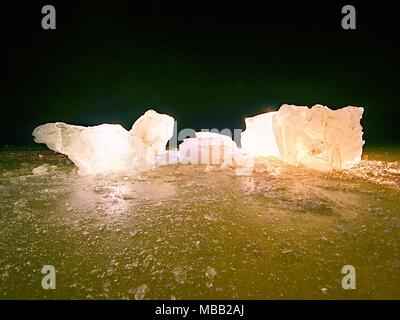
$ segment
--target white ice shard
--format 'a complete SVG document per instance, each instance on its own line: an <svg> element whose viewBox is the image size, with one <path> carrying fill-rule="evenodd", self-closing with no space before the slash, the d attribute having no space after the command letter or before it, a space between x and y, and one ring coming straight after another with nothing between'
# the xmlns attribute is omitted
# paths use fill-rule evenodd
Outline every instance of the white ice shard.
<svg viewBox="0 0 400 320"><path fill-rule="evenodd" d="M220 164L231 165L234 163L234 157L238 150L236 143L228 136L216 133L208 132L195 132L196 138L186 138L179 146L179 159L182 164L205 164L216 165Z"/></svg>
<svg viewBox="0 0 400 320"><path fill-rule="evenodd" d="M255 162L255 158L244 153L240 150L235 155L235 160L234 164L235 170L235 174L238 176L246 176L251 175L254 170Z"/></svg>
<svg viewBox="0 0 400 320"><path fill-rule="evenodd" d="M134 136L140 139L146 147L150 148L154 153L155 155L164 151L167 143L169 139L173 136L174 124L174 118L166 114L160 114L153 110L148 110L134 123L130 132Z"/></svg>
<svg viewBox="0 0 400 320"><path fill-rule="evenodd" d="M155 163L157 167L160 166L176 164L180 163L179 162L179 151L175 150L166 150L156 155L155 159Z"/></svg>
<svg viewBox="0 0 400 320"><path fill-rule="evenodd" d="M44 164L39 166L32 169L32 174L36 176L40 176L50 174L48 173L54 172L57 168L57 166L53 165L51 165L46 163Z"/></svg>
<svg viewBox="0 0 400 320"><path fill-rule="evenodd" d="M33 130L33 134L35 142L40 143L44 143L52 150L67 155L70 160L79 168L78 173L81 175L89 175L101 173L122 172L144 171L154 167L154 157L153 153L149 151L139 138L136 138L120 125L112 124L104 124L97 126L87 127L70 125L60 122L43 124Z"/></svg>
<svg viewBox="0 0 400 320"><path fill-rule="evenodd" d="M284 105L273 115L273 125L275 136L280 152L282 160L290 164L295 165L301 164L306 167L318 170L327 171L334 169L348 169L357 164L361 161L362 149L364 142L362 138L363 133L360 121L364 109L361 107L353 107L351 106L336 110L332 110L325 106L320 105L316 105L311 108L300 106L288 105Z"/></svg>
<svg viewBox="0 0 400 320"><path fill-rule="evenodd" d="M130 132L116 124L105 124L89 127L70 125L61 122L49 123L35 128L32 134L36 143L44 143L52 150L66 155L79 169L78 174L83 175L120 172L126 174L148 170L155 167L156 154L165 150L166 143L173 135L174 119L167 115L159 114L153 110L149 110L135 122Z"/></svg>
<svg viewBox="0 0 400 320"><path fill-rule="evenodd" d="M273 129L273 117L276 112L268 112L256 116L245 118L246 130L241 133L241 148L244 153L250 156L257 157L280 157L280 154L276 140Z"/></svg>

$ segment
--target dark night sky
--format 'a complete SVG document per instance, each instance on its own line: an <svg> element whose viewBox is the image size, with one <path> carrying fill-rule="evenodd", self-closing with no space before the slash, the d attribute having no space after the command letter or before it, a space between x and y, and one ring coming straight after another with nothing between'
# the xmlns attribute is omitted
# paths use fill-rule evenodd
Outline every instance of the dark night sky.
<svg viewBox="0 0 400 320"><path fill-rule="evenodd" d="M0 145L32 144L31 130L39 124L57 121L83 125L96 125L104 122L119 123L129 129L138 116L151 107L174 116L178 121L179 128L244 128L244 118L287 103L309 106L320 103L336 108L348 105L365 106L363 122L366 141L371 144L400 143L399 119L400 111L400 67L399 42L400 20L393 5L381 1L372 8L355 4L357 11L357 30L346 31L341 28L341 8L345 3L326 1L317 3L306 1L273 3L265 0L264 5L252 6L243 4L219 5L139 5L128 2L81 3L70 1L29 1L25 4L2 5L1 28ZM57 29L45 31L41 27L41 6L52 3L57 9Z"/></svg>

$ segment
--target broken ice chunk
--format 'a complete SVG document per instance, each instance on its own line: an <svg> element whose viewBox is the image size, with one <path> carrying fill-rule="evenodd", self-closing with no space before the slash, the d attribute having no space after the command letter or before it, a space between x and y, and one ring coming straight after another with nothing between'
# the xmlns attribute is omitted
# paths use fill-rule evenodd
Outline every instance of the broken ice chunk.
<svg viewBox="0 0 400 320"><path fill-rule="evenodd" d="M256 116L245 118L246 130L241 133L241 143L242 151L247 154L251 156L258 157L280 157L280 154L276 140L273 129L273 117L276 112L268 112Z"/></svg>
<svg viewBox="0 0 400 320"><path fill-rule="evenodd" d="M155 163L157 167L159 166L175 164L178 164L179 160L179 151L173 150L166 150L166 151L159 153L155 158Z"/></svg>
<svg viewBox="0 0 400 320"><path fill-rule="evenodd" d="M149 290L148 286L145 284L144 284L137 288L135 295L135 300L143 300L146 294Z"/></svg>
<svg viewBox="0 0 400 320"><path fill-rule="evenodd" d="M196 138L189 138L184 140L179 146L179 159L182 164L210 164L215 165L220 164L233 165L234 157L237 152L237 145L230 137L221 134L209 132L196 132Z"/></svg>
<svg viewBox="0 0 400 320"><path fill-rule="evenodd" d="M325 171L336 169L348 169L357 164L361 161L362 147L364 143L362 139L362 129L360 122L363 112L363 108L351 106L336 110L332 110L325 106L320 105L316 105L311 108L291 105L284 105L273 115L273 127L276 139L281 155L283 161L293 165L301 164L309 168Z"/></svg>
<svg viewBox="0 0 400 320"><path fill-rule="evenodd" d="M49 173L49 171L50 165L49 165L46 163L32 169L32 174L35 176L43 176Z"/></svg>
<svg viewBox="0 0 400 320"><path fill-rule="evenodd" d="M44 124L34 129L33 134L36 143L44 143L52 150L67 155L72 162L79 168L78 173L84 175L103 173L123 172L128 174L151 169L155 167L155 155L165 150L165 145L172 136L174 127L174 119L168 115L160 114L153 110L149 110L135 122L130 132L119 125L113 124L105 124L89 127L70 125L60 122Z"/></svg>
<svg viewBox="0 0 400 320"><path fill-rule="evenodd" d="M144 145L152 150L156 154L163 152L169 139L173 136L174 124L174 118L168 115L164 114L160 114L153 110L148 110L134 123L130 132L133 135L141 140Z"/></svg>
<svg viewBox="0 0 400 320"><path fill-rule="evenodd" d="M34 137L34 141L38 143L45 143L49 149L63 154L67 154L66 153L70 145L74 143L80 137L81 132L86 128L82 126L70 125L60 122L50 123L36 127L32 133Z"/></svg>
<svg viewBox="0 0 400 320"><path fill-rule="evenodd" d="M235 154L235 174L238 176L247 176L251 175L254 170L255 162L253 157L246 154L245 154L240 150L239 152Z"/></svg>
<svg viewBox="0 0 400 320"><path fill-rule="evenodd" d="M52 150L67 155L72 162L79 168L78 173L84 175L99 174L97 173L144 171L154 167L154 155L145 147L140 139L135 137L120 125L112 124L104 124L97 126L89 127L77 126L59 122L55 123L49 123L35 128L32 134L36 143L45 143Z"/></svg>

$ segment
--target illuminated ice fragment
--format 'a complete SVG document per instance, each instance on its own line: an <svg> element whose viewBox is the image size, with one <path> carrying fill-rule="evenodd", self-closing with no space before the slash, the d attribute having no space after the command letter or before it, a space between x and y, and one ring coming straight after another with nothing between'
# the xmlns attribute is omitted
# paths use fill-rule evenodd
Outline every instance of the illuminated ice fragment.
<svg viewBox="0 0 400 320"><path fill-rule="evenodd" d="M46 175L53 171L58 167L54 165L50 165L46 163L44 164L39 166L32 169L32 174L38 176Z"/></svg>
<svg viewBox="0 0 400 320"><path fill-rule="evenodd" d="M181 164L192 164L229 165L233 165L235 155L238 150L236 143L228 136L216 133L208 132L196 132L196 138L186 138L179 146L179 159Z"/></svg>
<svg viewBox="0 0 400 320"><path fill-rule="evenodd" d="M154 154L144 145L140 139L134 136L121 126L116 124L105 124L89 127L70 125L60 122L43 124L33 130L33 134L35 142L40 143L45 143L49 149L67 155L70 160L79 168L78 173L81 175L88 175L102 173L125 172L145 171L154 167Z"/></svg>
<svg viewBox="0 0 400 320"><path fill-rule="evenodd" d="M149 290L148 286L145 284L144 284L137 288L135 295L135 300L143 300L146 294Z"/></svg>
<svg viewBox="0 0 400 320"><path fill-rule="evenodd" d="M280 154L276 140L273 129L273 117L276 112L269 112L258 115L251 117L245 118L246 130L241 133L241 143L242 151L246 154L255 157L280 157Z"/></svg>
<svg viewBox="0 0 400 320"><path fill-rule="evenodd" d="M174 124L174 118L166 114L160 114L153 110L148 110L134 123L130 132L134 136L140 139L145 146L153 151L155 155L164 151L167 143L169 139L173 136Z"/></svg>
<svg viewBox="0 0 400 320"><path fill-rule="evenodd" d="M235 175L238 176L247 176L251 175L254 170L255 160L255 158L246 154L245 154L239 150L239 151L235 156Z"/></svg>
<svg viewBox="0 0 400 320"><path fill-rule="evenodd" d="M128 174L148 170L155 167L155 158L158 153L163 152L168 141L173 136L174 119L168 115L160 114L153 110L149 110L134 123L132 130L128 131L118 124L105 124L89 127L71 125L60 122L44 124L34 129L33 134L36 143L44 143L52 150L67 155L72 162L79 168L78 173L82 175L89 175L103 173L121 173Z"/></svg>
<svg viewBox="0 0 400 320"><path fill-rule="evenodd" d="M38 143L45 143L49 149L64 154L68 151L70 145L74 143L79 137L81 133L85 128L81 126L69 125L65 123L59 122L54 123L48 123L37 127L33 130L32 134L34 137L34 141Z"/></svg>
<svg viewBox="0 0 400 320"><path fill-rule="evenodd" d="M283 161L292 165L296 165L300 164L306 167L318 170L327 171L334 169L348 169L361 162L362 147L364 143L362 139L363 132L360 123L364 108L351 106L336 110L332 110L325 106L320 105L316 105L311 108L300 106L288 105L284 105L273 115L273 127L278 147Z"/></svg>
<svg viewBox="0 0 400 320"><path fill-rule="evenodd" d="M217 273L214 268L213 268L210 266L209 265L206 269L206 270L205 274L207 278L212 279L217 275Z"/></svg>
<svg viewBox="0 0 400 320"><path fill-rule="evenodd" d="M178 164L179 162L179 151L173 150L166 150L156 155L155 160L155 164L157 167L160 166L167 165Z"/></svg>
<svg viewBox="0 0 400 320"><path fill-rule="evenodd" d="M178 266L174 268L172 272L174 276L176 281L181 284L184 284L186 280L187 275L187 271L182 267L180 266Z"/></svg>

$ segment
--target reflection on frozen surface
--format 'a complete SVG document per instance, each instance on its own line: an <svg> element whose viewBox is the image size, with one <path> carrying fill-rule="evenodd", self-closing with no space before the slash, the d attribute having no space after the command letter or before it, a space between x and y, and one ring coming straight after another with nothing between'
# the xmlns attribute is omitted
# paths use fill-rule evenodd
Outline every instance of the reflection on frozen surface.
<svg viewBox="0 0 400 320"><path fill-rule="evenodd" d="M257 299L280 298L400 298L400 198L400 151L383 149L366 153L361 164L351 170L323 173L288 166L272 161L257 161L254 174L237 178L234 171L220 171L209 166L180 165L163 167L134 177L114 176L79 177L69 159L51 152L2 152L0 159L0 294L5 298L134 298L155 299L226 298ZM341 288L341 267L347 264L355 265L357 272L357 290L346 291ZM43 290L41 286L41 267L46 264L54 265L57 271L57 290ZM47 167L37 175L32 174L32 169L47 163Z"/></svg>

